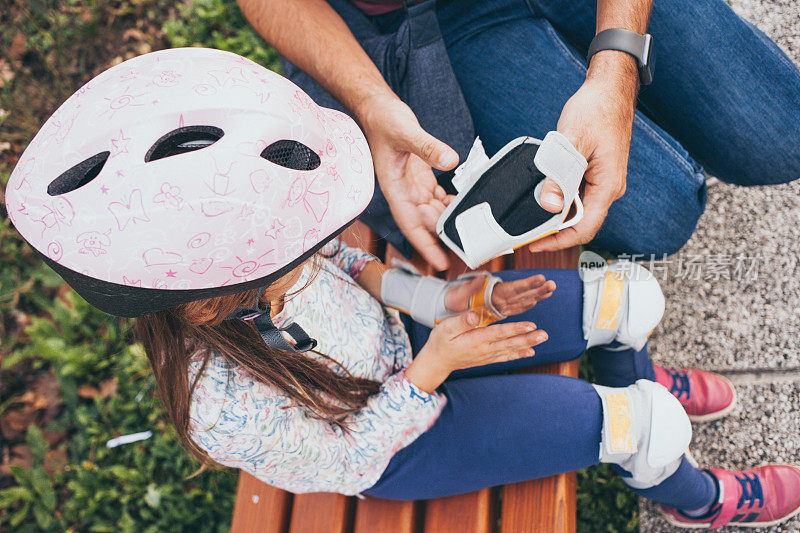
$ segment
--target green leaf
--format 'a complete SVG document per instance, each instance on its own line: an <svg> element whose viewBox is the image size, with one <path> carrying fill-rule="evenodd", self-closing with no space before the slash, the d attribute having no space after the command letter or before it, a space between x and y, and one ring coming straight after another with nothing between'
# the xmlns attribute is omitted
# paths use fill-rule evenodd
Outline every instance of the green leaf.
<svg viewBox="0 0 800 533"><path fill-rule="evenodd" d="M32 424L28 426L26 434L26 441L30 448L35 460L36 465L40 463L49 446L43 435L42 431L37 425Z"/></svg>
<svg viewBox="0 0 800 533"><path fill-rule="evenodd" d="M41 529L45 530L49 529L52 519L53 518L49 510L42 506L35 504L33 506L33 513L37 523Z"/></svg>
<svg viewBox="0 0 800 533"><path fill-rule="evenodd" d="M27 516L30 508L32 504L26 501L22 508L12 514L11 518L9 521L10 525L14 527L18 526Z"/></svg>
<svg viewBox="0 0 800 533"><path fill-rule="evenodd" d="M16 502L21 500L29 502L35 501L35 495L29 490L20 486L15 486L4 489L0 492L0 508L6 508Z"/></svg>

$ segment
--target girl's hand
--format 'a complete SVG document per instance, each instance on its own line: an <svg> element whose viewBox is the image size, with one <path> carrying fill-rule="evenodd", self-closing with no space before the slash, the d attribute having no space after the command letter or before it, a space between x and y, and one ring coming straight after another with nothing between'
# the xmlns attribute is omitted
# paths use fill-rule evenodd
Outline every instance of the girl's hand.
<svg viewBox="0 0 800 533"><path fill-rule="evenodd" d="M514 281L498 283L492 291L492 305L505 316L509 316L521 313L533 307L538 302L551 296L556 288L555 282L551 280L546 280L542 274ZM465 312L469 307L469 302L473 295L482 289L485 279L481 277L476 277L449 290L445 296L445 307L452 312Z"/></svg>
<svg viewBox="0 0 800 533"><path fill-rule="evenodd" d="M428 341L406 370L406 376L409 381L424 391L432 393L447 377L454 370L513 360L534 355L533 347L547 340L547 334L531 322L520 322L497 324L478 329L479 318L476 312L469 312L448 318L438 323L431 333Z"/></svg>

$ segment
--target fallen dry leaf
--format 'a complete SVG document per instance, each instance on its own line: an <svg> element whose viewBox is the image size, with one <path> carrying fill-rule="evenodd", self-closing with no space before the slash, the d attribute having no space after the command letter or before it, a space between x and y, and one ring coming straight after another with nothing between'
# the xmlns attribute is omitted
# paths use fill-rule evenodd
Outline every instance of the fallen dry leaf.
<svg viewBox="0 0 800 533"><path fill-rule="evenodd" d="M51 449L46 452L41 465L48 474L52 475L56 472L63 471L64 467L68 464L68 454L62 449Z"/></svg>
<svg viewBox="0 0 800 533"><path fill-rule="evenodd" d="M117 375L100 383L99 391L101 398L106 399L112 396L118 392L119 386Z"/></svg>
<svg viewBox="0 0 800 533"><path fill-rule="evenodd" d="M0 431L5 439L9 441L15 440L22 437L30 424L33 423L36 415L36 410L30 404L24 404L20 408L8 410L0 419Z"/></svg>
<svg viewBox="0 0 800 533"><path fill-rule="evenodd" d="M43 428L42 429L43 437L47 442L50 447L53 447L59 443L66 435L66 431L53 431Z"/></svg>
<svg viewBox="0 0 800 533"><path fill-rule="evenodd" d="M21 61L27 49L27 38L21 33L17 32L12 39L10 45L7 50L8 57L16 64L21 64Z"/></svg>
<svg viewBox="0 0 800 533"><path fill-rule="evenodd" d="M33 455L28 444L19 444L12 447L8 464L13 465L20 466L26 469L30 469L33 463Z"/></svg>
<svg viewBox="0 0 800 533"><path fill-rule="evenodd" d="M78 388L78 394L80 397L89 399L99 395L101 399L106 399L116 394L119 388L118 379L116 376L108 379L101 382L98 387L86 384L82 385Z"/></svg>
<svg viewBox="0 0 800 533"><path fill-rule="evenodd" d="M91 399L100 394L100 391L95 387L91 385L85 384L78 387L78 395L82 398Z"/></svg>

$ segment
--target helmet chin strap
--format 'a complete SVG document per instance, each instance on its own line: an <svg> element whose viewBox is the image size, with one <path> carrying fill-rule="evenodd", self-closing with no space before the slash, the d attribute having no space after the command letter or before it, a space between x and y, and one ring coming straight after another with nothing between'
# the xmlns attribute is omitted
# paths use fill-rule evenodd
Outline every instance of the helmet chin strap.
<svg viewBox="0 0 800 533"><path fill-rule="evenodd" d="M267 287L262 287L259 291L254 305L247 307L241 307L226 317L225 320L238 319L251 320L267 346L275 349L289 351L295 353L303 353L316 347L317 341L309 336L300 326L293 322L282 328L277 328L271 320L269 303L263 303L261 299ZM282 332L288 333L295 341L294 346L286 340Z"/></svg>

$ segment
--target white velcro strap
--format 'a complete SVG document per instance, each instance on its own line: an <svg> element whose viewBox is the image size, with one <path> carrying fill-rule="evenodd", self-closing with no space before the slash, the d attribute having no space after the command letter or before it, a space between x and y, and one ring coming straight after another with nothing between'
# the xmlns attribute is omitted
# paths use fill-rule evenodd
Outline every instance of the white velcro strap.
<svg viewBox="0 0 800 533"><path fill-rule="evenodd" d="M480 138L476 137L475 141L465 161L456 168L452 179L452 183L456 190L460 192L469 188L483 173L489 165L490 160L486 154Z"/></svg>
<svg viewBox="0 0 800 533"><path fill-rule="evenodd" d="M438 302L443 299L443 293L446 291L448 283L446 281L430 276L424 276L420 278L413 295L409 311L412 318L422 324L432 328L436 324Z"/></svg>
<svg viewBox="0 0 800 533"><path fill-rule="evenodd" d="M465 263L471 268L475 269L488 259L504 254L513 253L513 249L509 248L509 243L512 238L500 226L495 219L488 203L483 202L464 211L456 217L455 225L463 248Z"/></svg>
<svg viewBox="0 0 800 533"><path fill-rule="evenodd" d="M544 175L554 180L562 190L564 197L564 209L568 210L574 201L584 174L588 165L586 160L572 145L563 134L556 131L549 131L543 140L534 158L535 165Z"/></svg>

